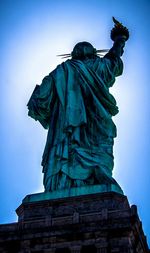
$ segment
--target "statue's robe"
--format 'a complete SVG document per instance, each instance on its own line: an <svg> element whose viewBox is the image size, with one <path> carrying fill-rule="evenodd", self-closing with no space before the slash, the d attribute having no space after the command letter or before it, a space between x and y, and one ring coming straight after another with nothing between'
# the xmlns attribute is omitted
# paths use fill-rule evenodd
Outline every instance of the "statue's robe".
<svg viewBox="0 0 150 253"><path fill-rule="evenodd" d="M116 135L116 127L112 120L112 116L118 114L118 109L114 98L109 92L109 88L115 83L115 77L121 75L123 70L123 64L121 58L116 56L112 57L106 57L101 58L97 57L83 61L77 60L69 60L57 66L57 68L44 78L41 85L37 85L28 103L29 115L40 122L44 128L48 129L48 134L42 162L44 177L44 185L46 191L50 191L75 186L81 186L87 184L108 184L112 182L117 184L112 177L113 161L113 140Z"/></svg>

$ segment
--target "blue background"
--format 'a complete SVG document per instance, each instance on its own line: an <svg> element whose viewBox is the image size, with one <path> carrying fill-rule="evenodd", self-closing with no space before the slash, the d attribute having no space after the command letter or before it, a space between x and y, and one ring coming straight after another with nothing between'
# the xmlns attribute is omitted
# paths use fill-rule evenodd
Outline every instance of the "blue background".
<svg viewBox="0 0 150 253"><path fill-rule="evenodd" d="M40 165L43 151L46 139L47 131L42 128L39 123L34 121L27 116L27 110L26 105L36 84L40 84L43 77L55 68L63 60L56 54L66 53L70 53L74 45L80 41L89 41L98 49L109 48L113 45L110 39L110 31L113 25L111 17L114 16L130 29L130 40L127 42L123 58L124 64L124 72L122 76L118 78L114 86L111 90L117 101L120 112L114 119L118 130L118 136L115 140L114 152L115 158L114 176L121 186L128 197L130 204L136 204L138 207L138 211L143 224L144 231L150 243L150 222L149 215L150 205L149 198L150 192L149 188L150 184L150 136L149 132L150 126L150 110L149 101L150 85L148 80L149 74L149 58L148 60L150 35L149 29L150 25L150 1L106 0L79 1L55 0L17 0L0 0L0 21L1 29L0 52L1 65L0 70L1 89L0 96L0 104L1 122L0 127L1 143L0 200L0 223L9 223L18 220L14 210L20 205L23 198L28 194L43 191L42 180L42 169Z"/></svg>

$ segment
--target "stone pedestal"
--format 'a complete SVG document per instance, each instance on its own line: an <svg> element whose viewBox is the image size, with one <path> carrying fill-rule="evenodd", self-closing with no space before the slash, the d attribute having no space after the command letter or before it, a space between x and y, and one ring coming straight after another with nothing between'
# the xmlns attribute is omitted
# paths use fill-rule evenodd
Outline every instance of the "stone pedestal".
<svg viewBox="0 0 150 253"><path fill-rule="evenodd" d="M38 198L25 198L23 202L16 211L18 215L18 222L4 225L0 225L0 252L7 253L89 253L145 253L149 252L145 236L142 229L142 225L139 219L136 206L132 206L130 207L126 196L115 192L107 192L105 193L97 193L85 195L54 199L49 200L47 199L38 201Z"/></svg>

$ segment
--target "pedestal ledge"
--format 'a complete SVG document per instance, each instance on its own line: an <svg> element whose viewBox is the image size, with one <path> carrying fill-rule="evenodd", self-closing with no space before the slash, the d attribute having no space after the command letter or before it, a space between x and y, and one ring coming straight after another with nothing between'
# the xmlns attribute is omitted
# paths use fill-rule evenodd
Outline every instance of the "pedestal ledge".
<svg viewBox="0 0 150 253"><path fill-rule="evenodd" d="M123 194L123 192L119 185L111 184L107 185L103 184L104 185L91 185L87 186L77 187L61 190L59 190L51 192L47 192L39 193L28 195L24 198L22 202L24 203L41 201L46 200L50 200L63 198L70 197L81 196L91 194L101 193L108 192L115 192L121 194Z"/></svg>
<svg viewBox="0 0 150 253"><path fill-rule="evenodd" d="M109 210L113 211L117 211L119 216L119 210L124 210L130 213L130 207L126 196L112 191L109 192L93 193L93 190L92 193L82 195L74 196L63 197L55 198L51 199L48 193L42 193L30 195L24 199L22 204L18 207L16 211L18 215L18 221L24 221L40 219L47 219L51 224L51 217L58 217L62 216L64 221L64 216L69 217L71 214L71 223L75 220L79 219L79 215L87 213L93 213L93 217L96 214L101 212L102 217L105 219Z"/></svg>

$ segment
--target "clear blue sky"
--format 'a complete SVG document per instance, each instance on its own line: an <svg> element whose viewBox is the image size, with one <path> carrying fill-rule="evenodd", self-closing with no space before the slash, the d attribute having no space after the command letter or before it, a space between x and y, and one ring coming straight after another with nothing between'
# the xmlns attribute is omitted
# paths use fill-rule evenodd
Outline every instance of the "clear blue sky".
<svg viewBox="0 0 150 253"><path fill-rule="evenodd" d="M118 78L112 90L112 92L117 100L120 112L114 119L118 130L118 136L115 142L114 152L115 158L114 176L128 197L130 204L137 204L139 215L142 221L144 230L150 243L150 221L149 217L150 203L149 199L150 191L150 135L149 131L150 127L150 106L149 101L150 95L150 86L148 79L150 66L148 56L149 52L150 30L150 17L149 13L150 7L150 1L143 0L137 1L121 0L91 0L93 1L83 0L68 1L62 0L0 0L0 23L1 27L0 56L1 60L0 75L1 84L0 101L1 122L0 127L1 142L0 203L0 223L7 223L16 221L15 209L20 205L23 198L28 194L43 191L42 180L43 180L42 169L40 165L47 133L39 124L27 116L27 110L26 105L36 84L40 84L43 77L55 68L62 60L55 56L58 54L71 52L75 43L83 40L91 42L97 49L106 48L110 48L112 44L109 34L112 27L112 22L111 17L114 16L130 29L130 39L127 43L123 58L124 64L124 72L122 76Z"/></svg>

